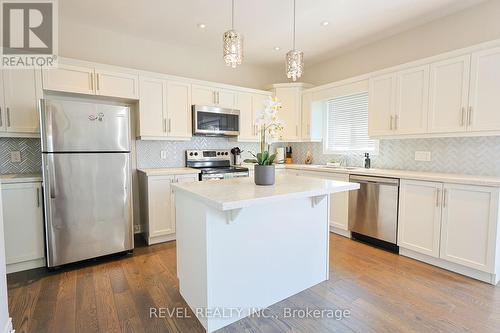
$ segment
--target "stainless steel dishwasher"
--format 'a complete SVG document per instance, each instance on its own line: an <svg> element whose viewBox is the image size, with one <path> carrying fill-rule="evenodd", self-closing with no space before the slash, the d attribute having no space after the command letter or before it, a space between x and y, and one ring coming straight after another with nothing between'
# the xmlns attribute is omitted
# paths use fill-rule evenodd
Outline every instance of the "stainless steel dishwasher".
<svg viewBox="0 0 500 333"><path fill-rule="evenodd" d="M349 228L353 238L386 248L386 249L398 252L397 241L398 207L399 187L399 179L356 175L350 175L350 182L355 182L360 184L360 189L356 191L350 191L349 196Z"/></svg>

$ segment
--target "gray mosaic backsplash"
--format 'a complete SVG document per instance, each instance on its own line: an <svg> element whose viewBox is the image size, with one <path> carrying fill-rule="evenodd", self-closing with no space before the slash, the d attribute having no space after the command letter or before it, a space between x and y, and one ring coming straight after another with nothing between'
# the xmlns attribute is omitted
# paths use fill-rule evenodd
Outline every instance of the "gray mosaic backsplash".
<svg viewBox="0 0 500 333"><path fill-rule="evenodd" d="M396 169L405 170L439 172L500 177L500 137L469 137L467 138L444 138L422 139L380 140L379 155L371 156L371 167L376 168ZM304 163L307 151L311 151L313 158L313 164L324 164L334 158L339 159L344 157L340 155L323 155L321 143L292 143L294 163ZM347 159L350 166L363 166L364 154L349 154ZM431 162L415 161L414 157L415 151L431 151Z"/></svg>
<svg viewBox="0 0 500 333"><path fill-rule="evenodd" d="M214 137L194 137L189 141L136 141L137 163L138 168L180 167L185 166L185 150L192 149L230 149L234 147L238 147L243 150L242 157L246 158L250 157L247 151L255 151L259 149L258 143L244 143L238 142L233 139ZM167 159L160 159L161 151L166 151Z"/></svg>
<svg viewBox="0 0 500 333"><path fill-rule="evenodd" d="M0 174L19 173L41 173L41 152L40 139L28 138L0 138ZM21 162L11 162L11 151L20 151L21 158Z"/></svg>

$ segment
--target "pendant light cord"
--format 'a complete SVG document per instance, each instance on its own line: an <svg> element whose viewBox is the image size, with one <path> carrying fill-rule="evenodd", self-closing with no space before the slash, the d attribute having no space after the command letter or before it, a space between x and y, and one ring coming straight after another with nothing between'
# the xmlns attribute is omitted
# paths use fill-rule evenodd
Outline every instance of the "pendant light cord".
<svg viewBox="0 0 500 333"><path fill-rule="evenodd" d="M232 30L234 30L234 0L232 0Z"/></svg>
<svg viewBox="0 0 500 333"><path fill-rule="evenodd" d="M295 38L296 15L296 0L294 0L293 3L293 50L295 50L295 42L296 36Z"/></svg>

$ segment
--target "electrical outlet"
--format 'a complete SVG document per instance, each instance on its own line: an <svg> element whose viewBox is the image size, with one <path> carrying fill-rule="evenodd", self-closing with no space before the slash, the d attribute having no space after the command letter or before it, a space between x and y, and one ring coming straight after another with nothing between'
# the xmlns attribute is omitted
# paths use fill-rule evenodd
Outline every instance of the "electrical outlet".
<svg viewBox="0 0 500 333"><path fill-rule="evenodd" d="M161 151L160 154L160 158L162 159L166 159L167 157L167 151Z"/></svg>
<svg viewBox="0 0 500 333"><path fill-rule="evenodd" d="M431 159L431 152L427 151L416 151L415 154L415 161L430 161Z"/></svg>
<svg viewBox="0 0 500 333"><path fill-rule="evenodd" d="M142 230L141 225L134 225L134 233L141 233Z"/></svg>
<svg viewBox="0 0 500 333"><path fill-rule="evenodd" d="M20 163L21 161L21 152L19 151L11 151L11 162L14 163Z"/></svg>

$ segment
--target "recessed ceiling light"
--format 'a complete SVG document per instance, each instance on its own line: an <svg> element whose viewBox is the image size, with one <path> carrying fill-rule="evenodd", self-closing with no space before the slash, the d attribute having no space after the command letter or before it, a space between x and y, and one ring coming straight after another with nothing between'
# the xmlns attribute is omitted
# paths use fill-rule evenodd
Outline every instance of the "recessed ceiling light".
<svg viewBox="0 0 500 333"><path fill-rule="evenodd" d="M279 51L280 49L281 48L277 46L275 47L274 48L275 51Z"/></svg>
<svg viewBox="0 0 500 333"><path fill-rule="evenodd" d="M321 24L322 26L326 26L330 24L329 23L328 21L322 21Z"/></svg>
<svg viewBox="0 0 500 333"><path fill-rule="evenodd" d="M197 23L197 27L201 29L207 28L205 27L207 26L203 23L199 23L198 25Z"/></svg>

